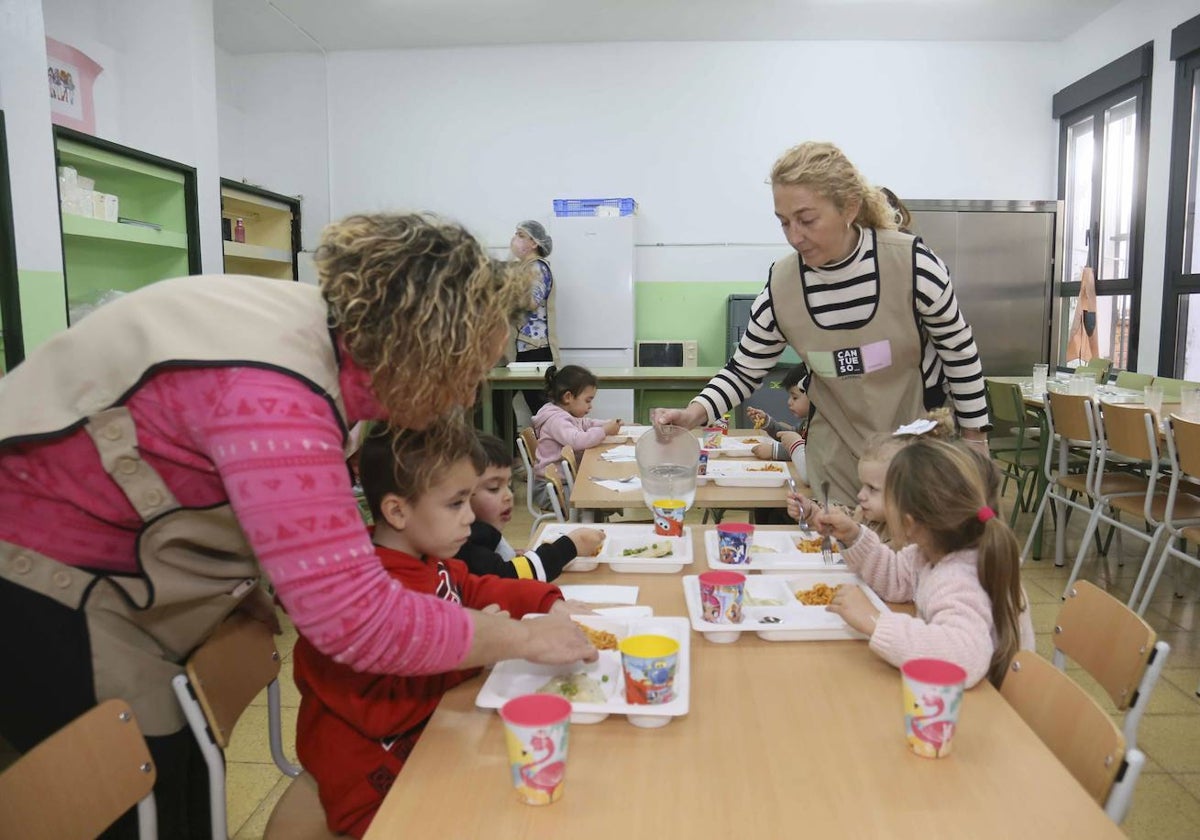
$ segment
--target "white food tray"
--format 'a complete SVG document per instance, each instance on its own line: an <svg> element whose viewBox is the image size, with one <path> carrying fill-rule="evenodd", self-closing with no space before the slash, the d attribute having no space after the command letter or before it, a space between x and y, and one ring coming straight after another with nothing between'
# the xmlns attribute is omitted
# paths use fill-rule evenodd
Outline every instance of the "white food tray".
<svg viewBox="0 0 1200 840"><path fill-rule="evenodd" d="M753 447L758 444L772 442L770 437L765 433L745 437L724 436L719 447L705 447L711 458L715 456L730 458L748 458L753 457Z"/></svg>
<svg viewBox="0 0 1200 840"><path fill-rule="evenodd" d="M620 641L632 635L651 634L667 636L678 641L680 646L674 683L675 697L671 702L657 705L636 705L626 703L620 653L614 650L600 652L596 663L565 665L544 665L522 660L505 660L494 667L475 698L478 708L497 709L514 697L535 692L555 675L583 672L598 680L609 677L600 684L608 700L604 703L572 702L571 723L590 724L601 722L611 714L624 714L632 725L647 728L663 727L674 717L686 715L689 710L690 678L690 636L687 619L680 617L662 617L619 619L600 616L576 616L575 620L594 629L612 632Z"/></svg>
<svg viewBox="0 0 1200 840"><path fill-rule="evenodd" d="M744 487L782 487L790 475L789 467L785 462L767 461L757 461L747 462L741 461L715 462L710 460L707 466L706 474L697 477L698 485L712 482L721 486ZM782 470L767 470L766 467L778 467Z"/></svg>
<svg viewBox="0 0 1200 840"><path fill-rule="evenodd" d="M700 601L698 576L683 576L682 583L692 628L712 642L723 643L736 642L742 633L756 633L760 638L770 641L802 641L856 639L867 638L848 625L837 615L826 610L824 606L806 606L799 603L794 594L797 590L809 589L819 582L834 586L847 584L860 586L874 605L881 611L887 609L879 597L854 574L845 570L824 569L794 573L789 576L747 576L743 598L780 601L779 605L753 605L744 601L742 624L717 624L703 619ZM762 618L779 618L777 623L762 623Z"/></svg>
<svg viewBox="0 0 1200 840"><path fill-rule="evenodd" d="M602 562L609 564L612 570L618 572L649 573L673 573L694 562L691 529L685 526L682 537L667 537L655 534L653 524L622 523L607 525L586 526L574 523L556 523L545 526L535 542L535 546L554 541L580 527L593 527L604 532L606 537L597 556L589 557L578 557L565 567L565 571L578 572L592 571ZM672 544L673 554L664 557L654 558L629 558L622 555L623 550L666 540Z"/></svg>
<svg viewBox="0 0 1200 840"><path fill-rule="evenodd" d="M802 538L821 538L816 532L799 530L789 531L770 531L756 530L753 536L749 563L740 565L721 562L719 558L719 536L715 529L705 533L705 551L709 567L713 569L736 571L749 570L776 573L800 570L845 568L840 553L834 552L833 556L838 566L827 566L820 551L813 553L801 552L796 547L796 541ZM769 548L775 551L755 551L755 548Z"/></svg>

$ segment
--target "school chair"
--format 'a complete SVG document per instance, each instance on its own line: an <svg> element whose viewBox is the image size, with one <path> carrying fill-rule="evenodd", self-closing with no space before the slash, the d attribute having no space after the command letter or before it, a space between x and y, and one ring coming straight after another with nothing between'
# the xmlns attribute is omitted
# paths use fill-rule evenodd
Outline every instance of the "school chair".
<svg viewBox="0 0 1200 840"><path fill-rule="evenodd" d="M1136 749L1138 727L1149 702L1150 696L1163 670L1170 648L1142 618L1111 595L1088 581L1077 581L1069 590L1065 601L1056 618L1052 636L1054 648L1053 664L1064 672L1068 658L1076 663L1103 687L1118 712L1124 712L1123 733L1127 747Z"/></svg>
<svg viewBox="0 0 1200 840"><path fill-rule="evenodd" d="M572 447L564 445L562 452L562 476L566 486L566 491L568 499L573 492L574 484L578 470L577 463L574 451Z"/></svg>
<svg viewBox="0 0 1200 840"><path fill-rule="evenodd" d="M1021 650L1016 654L1000 687L1000 693L1115 823L1122 823L1132 800L1133 790L1145 764L1145 755L1138 749L1128 747L1120 730L1108 715L1087 692L1066 674L1032 651Z"/></svg>
<svg viewBox="0 0 1200 840"><path fill-rule="evenodd" d="M1071 395L1052 391L1047 393L1044 408L1048 438L1043 466L1046 487L1032 522L1029 534L1021 554L1022 563L1028 558L1048 504L1054 502L1055 540L1055 566L1064 565L1066 530L1069 512L1075 509L1090 516L1092 509L1091 488L1096 467L1097 446L1089 396ZM1086 446L1086 471L1081 471L1078 460L1073 468L1073 447Z"/></svg>
<svg viewBox="0 0 1200 840"><path fill-rule="evenodd" d="M154 840L157 836L157 818L153 789L158 774L131 707L124 700L112 699L95 706L44 740L0 774L0 836L33 840L84 840L98 836L136 804L140 840Z"/></svg>
<svg viewBox="0 0 1200 840"><path fill-rule="evenodd" d="M534 466L537 448L536 437L531 427L526 427L519 430L516 442L519 454L526 472L526 499L527 509L532 517L530 539L531 541L540 523L555 518L555 513L541 508L534 502L534 489L535 475Z"/></svg>
<svg viewBox="0 0 1200 840"><path fill-rule="evenodd" d="M1010 478L1016 483L1017 492L1009 520L1010 527L1014 527L1019 512L1034 508L1040 462L1039 453L1040 445L1030 434L1037 422L1025 405L1020 386L1014 383L1004 383L988 378L985 382L989 416L1002 430L1001 435L989 435L989 455L1000 465L1003 475L1001 492L1003 496Z"/></svg>
<svg viewBox="0 0 1200 840"><path fill-rule="evenodd" d="M550 498L554 516L560 522L566 522L570 520L571 512L558 466L552 463L545 468L545 478L550 489Z"/></svg>
<svg viewBox="0 0 1200 840"><path fill-rule="evenodd" d="M1128 603L1134 605L1148 571L1155 546L1166 531L1165 518L1168 493L1160 484L1161 466L1154 413L1140 405L1096 404L1089 402L1098 449L1090 493L1093 503L1089 520L1064 592L1064 599L1076 580L1088 549L1102 522L1147 543L1140 570ZM1120 519L1122 513L1137 517L1141 522L1136 528ZM1141 465L1141 474L1128 472L1131 460ZM1149 535L1140 524L1149 525Z"/></svg>
<svg viewBox="0 0 1200 840"><path fill-rule="evenodd" d="M1095 376L1097 384L1103 385L1107 382L1110 369L1112 364L1111 360L1102 358L1095 358L1075 368L1075 373L1089 372Z"/></svg>
<svg viewBox="0 0 1200 840"><path fill-rule="evenodd" d="M1164 403L1179 403L1181 400L1181 393L1182 387L1186 384L1190 384L1181 379L1155 376L1153 380L1153 384L1162 388Z"/></svg>
<svg viewBox="0 0 1200 840"><path fill-rule="evenodd" d="M1119 388L1141 391L1153 382L1154 378L1153 374L1146 374L1125 370L1117 371L1114 385Z"/></svg>
<svg viewBox="0 0 1200 840"><path fill-rule="evenodd" d="M1164 546L1137 610L1139 615L1144 615L1167 563L1172 557L1186 564L1200 568L1200 560L1183 550L1189 542L1200 545L1200 498L1196 484L1200 479L1200 423L1174 414L1169 419L1165 435L1172 469L1172 480L1169 488L1165 522L1168 533Z"/></svg>
<svg viewBox="0 0 1200 840"><path fill-rule="evenodd" d="M251 702L265 687L268 691L268 722L271 753L277 768L295 780L303 774L303 768L288 761L282 747L280 700L278 680L281 657L275 645L273 633L266 623L236 611L188 659L185 673L173 678L172 685L208 767L213 840L228 840L224 754L237 721ZM308 778L298 786L292 782L272 813L272 820L291 829L290 836L322 840L333 837L325 827L325 815L316 798L316 786ZM302 831L295 828L297 811L307 814Z"/></svg>

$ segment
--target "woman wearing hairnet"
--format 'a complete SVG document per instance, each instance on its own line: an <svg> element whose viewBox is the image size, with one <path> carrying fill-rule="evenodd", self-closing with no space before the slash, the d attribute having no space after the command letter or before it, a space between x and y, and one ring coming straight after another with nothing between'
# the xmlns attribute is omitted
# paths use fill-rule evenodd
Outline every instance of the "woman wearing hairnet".
<svg viewBox="0 0 1200 840"><path fill-rule="evenodd" d="M557 340L554 330L554 285L553 276L547 258L553 249L553 240L541 223L527 219L518 225L510 244L510 250L517 260L528 269L535 306L524 323L518 329L516 340L516 360L526 362L554 362L558 354ZM546 396L539 390L528 390L522 392L531 414L536 414L546 401Z"/></svg>

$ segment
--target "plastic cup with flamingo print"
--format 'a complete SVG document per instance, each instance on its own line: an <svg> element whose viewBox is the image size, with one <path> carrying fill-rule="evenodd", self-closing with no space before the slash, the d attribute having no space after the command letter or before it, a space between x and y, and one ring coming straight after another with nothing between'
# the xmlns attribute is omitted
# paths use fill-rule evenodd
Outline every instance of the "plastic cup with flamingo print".
<svg viewBox="0 0 1200 840"><path fill-rule="evenodd" d="M571 703L563 697L546 694L530 694L511 699L500 708L500 715L504 725L512 781L521 802L532 805L546 805L557 801L563 794L568 747Z"/></svg>
<svg viewBox="0 0 1200 840"><path fill-rule="evenodd" d="M939 758L950 754L966 682L967 674L960 666L940 659L913 659L901 665L903 689L905 733L910 750L920 757Z"/></svg>

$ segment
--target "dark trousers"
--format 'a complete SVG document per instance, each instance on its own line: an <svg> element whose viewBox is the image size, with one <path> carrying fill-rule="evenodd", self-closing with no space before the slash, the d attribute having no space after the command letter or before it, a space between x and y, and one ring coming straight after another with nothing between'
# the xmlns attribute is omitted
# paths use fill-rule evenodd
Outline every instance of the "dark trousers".
<svg viewBox="0 0 1200 840"><path fill-rule="evenodd" d="M0 579L0 673L4 673L5 687L0 692L0 735L22 754L97 704L93 679L89 636L83 611L70 609L47 597ZM158 773L155 790L160 838L210 838L211 832L206 764L189 728L169 735L145 738ZM138 836L136 812L132 809L101 836L107 840L136 840Z"/></svg>
<svg viewBox="0 0 1200 840"><path fill-rule="evenodd" d="M527 362L553 362L552 350L549 347L516 352L516 361ZM536 415L540 408L548 402L548 398L543 390L526 390L520 392L524 397L531 414Z"/></svg>

